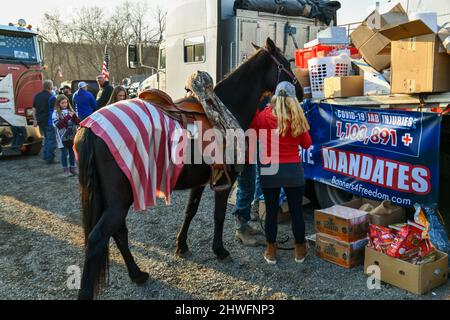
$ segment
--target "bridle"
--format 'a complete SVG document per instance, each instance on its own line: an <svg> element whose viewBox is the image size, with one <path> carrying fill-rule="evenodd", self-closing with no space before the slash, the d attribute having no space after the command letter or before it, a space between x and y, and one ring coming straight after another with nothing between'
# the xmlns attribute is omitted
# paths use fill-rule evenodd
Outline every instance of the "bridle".
<svg viewBox="0 0 450 320"><path fill-rule="evenodd" d="M291 79L293 84L296 85L298 82L298 80L296 76L289 70L266 48L262 47L263 50L267 52L276 65L277 65L278 71L277 86L280 82L281 73L284 72L285 72L290 79Z"/></svg>

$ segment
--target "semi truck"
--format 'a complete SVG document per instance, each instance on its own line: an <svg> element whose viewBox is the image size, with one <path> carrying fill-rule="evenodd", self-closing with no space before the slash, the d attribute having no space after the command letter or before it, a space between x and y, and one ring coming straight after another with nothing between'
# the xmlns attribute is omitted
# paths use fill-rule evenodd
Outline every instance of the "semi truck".
<svg viewBox="0 0 450 320"><path fill-rule="evenodd" d="M0 152L4 155L39 154L42 143L42 137L38 129L32 126L33 113L32 109L34 96L42 90L43 72L43 43L34 29L21 18L16 24L0 25ZM16 135L21 135L19 148L12 149L11 147Z"/></svg>
<svg viewBox="0 0 450 320"><path fill-rule="evenodd" d="M301 47L306 43L316 38L318 32L328 27L324 22L314 19L297 16L287 16L263 12L238 9L234 10L234 0L176 0L167 13L166 29L164 39L159 48L158 68L151 68L154 74L141 84L141 89L148 87L155 88L165 91L174 98L183 97L185 81L190 75L198 70L207 71L217 83L254 53L253 43L262 46L268 36L284 51L287 58L293 60L296 46ZM128 46L128 55L127 60L129 68L142 67L142 44L133 44Z"/></svg>

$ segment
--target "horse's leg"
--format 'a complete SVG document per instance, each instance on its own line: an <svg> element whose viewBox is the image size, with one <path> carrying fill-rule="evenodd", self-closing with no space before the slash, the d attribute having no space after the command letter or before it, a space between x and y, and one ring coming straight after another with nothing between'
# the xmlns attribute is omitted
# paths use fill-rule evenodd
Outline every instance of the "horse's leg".
<svg viewBox="0 0 450 320"><path fill-rule="evenodd" d="M79 294L79 299L92 299L99 289L98 285L102 286L103 277L107 278L108 268L108 249L110 237L120 230L122 223L126 216L128 209L119 210L114 207L110 207L104 210L100 219L89 235L87 244L85 261Z"/></svg>
<svg viewBox="0 0 450 320"><path fill-rule="evenodd" d="M96 137L88 129L81 129L77 135L76 147L79 154L80 181L82 204L82 219L86 245L86 255L79 295L79 299L92 299L100 287L106 284L108 272L109 239L122 230L129 208L133 201L132 189L126 177L118 166L105 143Z"/></svg>
<svg viewBox="0 0 450 320"><path fill-rule="evenodd" d="M229 262L232 260L230 255L228 251L224 248L223 243L223 230L228 199L231 189L227 190L228 191L215 192L215 200L214 223L215 223L214 228L213 251L219 260L224 263ZM232 180L232 186L236 178L234 176Z"/></svg>
<svg viewBox="0 0 450 320"><path fill-rule="evenodd" d="M177 243L176 254L183 258L188 257L190 254L187 244L187 239L189 227L191 222L193 218L196 214L200 203L201 197L205 188L204 186L200 186L191 189L188 203L185 210L185 218L182 227L177 236Z"/></svg>
<svg viewBox="0 0 450 320"><path fill-rule="evenodd" d="M149 274L140 270L133 257L130 251L128 243L128 231L125 220L119 231L114 234L113 237L123 257L128 270L129 275L132 281L138 284L142 284L146 282L149 278Z"/></svg>

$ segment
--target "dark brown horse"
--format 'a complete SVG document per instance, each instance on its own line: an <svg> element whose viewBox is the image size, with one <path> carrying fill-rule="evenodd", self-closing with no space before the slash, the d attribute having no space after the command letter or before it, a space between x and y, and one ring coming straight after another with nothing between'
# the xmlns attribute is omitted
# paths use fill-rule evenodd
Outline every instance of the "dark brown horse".
<svg viewBox="0 0 450 320"><path fill-rule="evenodd" d="M81 128L75 138L75 146L79 156L79 178L81 191L82 215L86 249L79 299L92 299L105 282L108 272L108 253L109 241L112 236L125 261L131 281L141 284L147 281L149 274L140 270L129 249L126 219L129 209L133 202L132 190L128 180L115 161L104 141L96 136L87 128ZM258 48L257 53L216 86L215 91L217 95L236 118L244 130L248 129L257 109L259 99L264 91L274 91L278 82L285 81L295 81L289 63L272 41L268 39L265 48ZM191 189L188 203L185 212L185 218L181 229L177 236L176 253L181 256L186 256L189 252L187 244L187 237L189 226L197 211L205 185L209 181L211 173L210 167L204 163L203 164L185 165L176 184L175 190ZM228 196L230 191L215 192L213 251L220 261L229 261L230 255L223 245L223 229ZM301 100L302 88L297 84L298 95ZM231 177L233 183L238 176L234 172Z"/></svg>

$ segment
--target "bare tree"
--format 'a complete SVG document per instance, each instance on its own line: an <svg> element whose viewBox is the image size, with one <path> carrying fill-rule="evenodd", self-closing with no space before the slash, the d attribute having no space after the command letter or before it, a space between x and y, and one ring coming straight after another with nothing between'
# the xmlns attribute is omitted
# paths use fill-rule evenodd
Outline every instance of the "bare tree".
<svg viewBox="0 0 450 320"><path fill-rule="evenodd" d="M152 17L153 15L154 23L157 25L154 29L155 34L151 37L150 41L151 41L156 38L156 44L159 45L163 40L163 35L165 31L166 27L166 21L167 11L165 11L160 7L158 6L153 12Z"/></svg>
<svg viewBox="0 0 450 320"><path fill-rule="evenodd" d="M144 72L147 70L138 70L132 71L127 68L125 61L127 43L147 43L145 64L156 66L157 60L157 51L154 46L162 40L162 36L165 26L165 12L158 8L150 10L147 2L136 2L126 1L117 6L111 15L107 16L102 8L94 6L81 8L73 16L63 20L58 13L46 13L43 20L44 24L41 33L47 42L46 49L47 62L48 66L47 76L57 82L55 78L57 73L58 66L62 66L66 78L73 79L93 79L100 71L103 60L103 52L106 44L110 50L110 71L112 78L121 79L129 76L133 73Z"/></svg>

